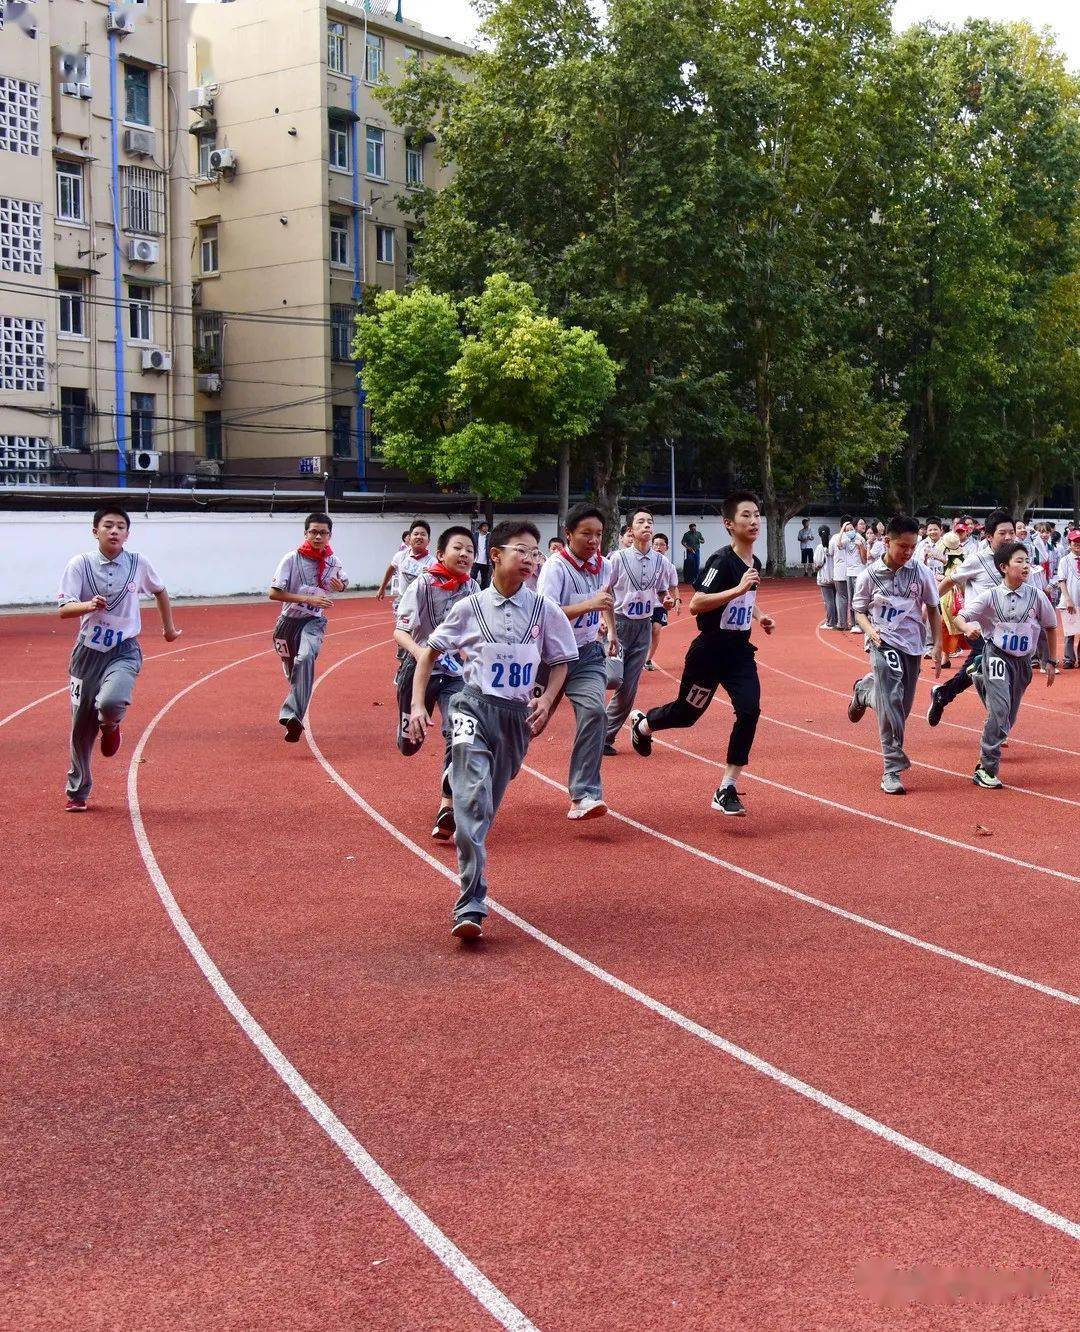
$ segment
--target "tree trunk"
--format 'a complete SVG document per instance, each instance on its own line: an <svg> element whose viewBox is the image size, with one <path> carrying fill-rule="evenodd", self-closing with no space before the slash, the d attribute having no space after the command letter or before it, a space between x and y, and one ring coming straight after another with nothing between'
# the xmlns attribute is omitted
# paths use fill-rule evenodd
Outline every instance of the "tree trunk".
<svg viewBox="0 0 1080 1332"><path fill-rule="evenodd" d="M598 505L607 513L607 526L605 534L605 550L618 540L620 522L620 510L625 474L626 455L627 451L625 440L606 434L601 441L594 460L594 481Z"/></svg>
<svg viewBox="0 0 1080 1332"><path fill-rule="evenodd" d="M767 553L766 574L783 577L786 567L786 556L781 508L777 496L773 466L773 439L771 429L771 395L768 385L768 353L764 352L759 359L755 377L756 413L759 430L756 446L759 464L761 498L766 520Z"/></svg>
<svg viewBox="0 0 1080 1332"><path fill-rule="evenodd" d="M1009 488L1009 504L1010 512L1017 516L1022 516L1023 511L1020 506L1020 486L1019 477L1014 474L1010 479Z"/></svg>
<svg viewBox="0 0 1080 1332"><path fill-rule="evenodd" d="M562 444L559 455L557 488L558 494L558 513L557 532L560 536L565 530L566 518L569 507L570 481L570 443L567 441Z"/></svg>
<svg viewBox="0 0 1080 1332"><path fill-rule="evenodd" d="M1024 495L1022 508L1018 507L1013 510L1015 516L1025 514L1033 508L1037 501L1041 501L1043 493L1043 471L1042 464L1038 463L1033 470Z"/></svg>
<svg viewBox="0 0 1080 1332"><path fill-rule="evenodd" d="M494 527L494 505L492 500L487 497L483 497L484 518L490 529Z"/></svg>

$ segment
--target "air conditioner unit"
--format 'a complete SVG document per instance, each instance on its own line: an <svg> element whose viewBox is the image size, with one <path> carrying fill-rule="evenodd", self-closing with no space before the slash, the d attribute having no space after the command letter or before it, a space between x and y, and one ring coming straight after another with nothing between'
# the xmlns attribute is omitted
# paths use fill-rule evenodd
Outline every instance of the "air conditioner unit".
<svg viewBox="0 0 1080 1332"><path fill-rule="evenodd" d="M237 162L235 153L229 147L213 150L209 155L209 166L211 171L217 172L237 170Z"/></svg>
<svg viewBox="0 0 1080 1332"><path fill-rule="evenodd" d="M151 450L134 450L129 453L128 464L130 470L139 473L156 473L160 471L160 452Z"/></svg>
<svg viewBox="0 0 1080 1332"><path fill-rule="evenodd" d="M200 87L195 89L189 90L188 97L189 109L193 111L212 110L214 103L214 96L208 87Z"/></svg>
<svg viewBox="0 0 1080 1332"><path fill-rule="evenodd" d="M135 16L130 9L124 8L111 11L106 15L106 32L115 33L123 37L135 30Z"/></svg>
<svg viewBox="0 0 1080 1332"><path fill-rule="evenodd" d="M92 97L92 89L90 83L81 81L78 85L78 95L81 100L90 100Z"/></svg>
<svg viewBox="0 0 1080 1332"><path fill-rule="evenodd" d="M129 261L140 264L152 264L158 262L160 249L158 242L139 238L129 239L128 246L128 255Z"/></svg>
<svg viewBox="0 0 1080 1332"><path fill-rule="evenodd" d="M142 349L141 356L141 364L144 371L163 373L170 371L172 367L172 356L170 352L157 346Z"/></svg>
<svg viewBox="0 0 1080 1332"><path fill-rule="evenodd" d="M220 393L222 389L222 376L218 373L206 373L197 375L197 389L200 394L215 395Z"/></svg>
<svg viewBox="0 0 1080 1332"><path fill-rule="evenodd" d="M61 85L61 94L74 97L79 97L79 90L80 86L78 82L63 82Z"/></svg>
<svg viewBox="0 0 1080 1332"><path fill-rule="evenodd" d="M126 153L134 156L149 157L153 156L155 148L155 136L153 130L143 129L127 129L124 133L123 146Z"/></svg>

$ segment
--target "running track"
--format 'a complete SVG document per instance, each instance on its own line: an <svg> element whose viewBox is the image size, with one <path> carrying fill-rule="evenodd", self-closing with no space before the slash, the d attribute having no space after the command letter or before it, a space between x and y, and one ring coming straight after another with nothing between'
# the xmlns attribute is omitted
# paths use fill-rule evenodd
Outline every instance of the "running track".
<svg viewBox="0 0 1080 1332"><path fill-rule="evenodd" d="M320 663L309 744L286 748L275 720L284 681L268 645L270 606L180 608L184 639L167 648L147 612L146 661L119 758L99 764L90 814L61 813L66 738L68 626L43 615L0 619L0 746L8 821L3 992L6 1028L3 1328L592 1328L1071 1328L1080 1325L1080 947L1080 673L1033 683L1002 769L1007 792L972 787L981 705L969 690L935 732L913 717L908 798L881 795L874 718L848 724L844 702L864 661L859 638L815 632L821 605L812 587L785 583L761 596L781 628L760 646L765 713L742 789L752 816L731 822L707 810L731 716L719 700L695 730L669 734L647 762L626 751L604 764L611 818L576 827L564 821L568 709L534 745L490 839L495 910L484 945L467 951L448 939L454 853L429 842L438 746L408 762L395 752L388 609L360 598L340 601ZM693 622L673 619L641 698L670 697ZM885 1264L902 1273L888 1285L867 1277ZM1027 1272L1036 1294L1004 1296ZM944 1274L967 1273L944 1303Z"/></svg>

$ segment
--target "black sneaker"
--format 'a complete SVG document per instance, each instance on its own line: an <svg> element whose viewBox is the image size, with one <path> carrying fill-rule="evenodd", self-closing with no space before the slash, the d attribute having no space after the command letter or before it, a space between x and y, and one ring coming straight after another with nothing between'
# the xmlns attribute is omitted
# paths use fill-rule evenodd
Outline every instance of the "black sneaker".
<svg viewBox="0 0 1080 1332"><path fill-rule="evenodd" d="M433 840L445 843L452 840L456 831L456 825L453 808L446 807L439 810L431 835Z"/></svg>
<svg viewBox="0 0 1080 1332"><path fill-rule="evenodd" d="M655 671L655 666L651 659L647 659L644 665L644 670L651 672Z"/></svg>
<svg viewBox="0 0 1080 1332"><path fill-rule="evenodd" d="M603 749L603 756L608 757L615 756L618 752L612 744L605 742Z"/></svg>
<svg viewBox="0 0 1080 1332"><path fill-rule="evenodd" d="M941 690L937 687L931 687L931 703L926 715L927 723L932 727L936 727L941 720L945 707L945 701L941 696Z"/></svg>
<svg viewBox="0 0 1080 1332"><path fill-rule="evenodd" d="M711 803L711 808L729 816L745 816L747 812L739 797L737 790L732 784L717 788Z"/></svg>
<svg viewBox="0 0 1080 1332"><path fill-rule="evenodd" d="M299 720L295 718L281 721L285 731L285 740L289 743L297 743L303 735L304 731L303 723Z"/></svg>
<svg viewBox="0 0 1080 1332"><path fill-rule="evenodd" d="M451 931L451 936L466 941L479 940L482 936L482 917L475 914L468 914L455 921Z"/></svg>
<svg viewBox="0 0 1080 1332"><path fill-rule="evenodd" d="M646 733L640 729L640 724L645 721L645 713L638 710L631 713L630 718L630 729L632 745L635 752L641 756L646 757L650 756L652 751L652 735Z"/></svg>
<svg viewBox="0 0 1080 1332"><path fill-rule="evenodd" d="M853 687L852 696L848 703L847 712L849 720L853 723L859 722L865 714L867 707L866 703L861 700L858 693L859 681L856 681Z"/></svg>

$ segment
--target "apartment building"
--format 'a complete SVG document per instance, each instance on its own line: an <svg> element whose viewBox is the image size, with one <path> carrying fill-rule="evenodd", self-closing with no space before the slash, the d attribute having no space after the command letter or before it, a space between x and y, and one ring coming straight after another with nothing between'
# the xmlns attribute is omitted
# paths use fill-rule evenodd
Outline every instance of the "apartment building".
<svg viewBox="0 0 1080 1332"><path fill-rule="evenodd" d="M470 49L425 31L383 0L242 0L230 5L201 4L192 9L189 172L192 180L195 406L202 471L218 463L227 484L250 484L261 478L330 473L340 488L363 488L384 478L351 354L352 324L366 287L402 290L408 282L414 236L397 200L425 184L437 188L443 178L430 141L393 124L374 91L380 78L399 79L408 61L467 56Z"/></svg>
<svg viewBox="0 0 1080 1332"><path fill-rule="evenodd" d="M196 445L191 354L191 259L187 149L187 59L190 6L180 0L140 0L122 5L96 0L0 0L0 484L63 482L122 484L136 472L176 474L194 466Z"/></svg>

